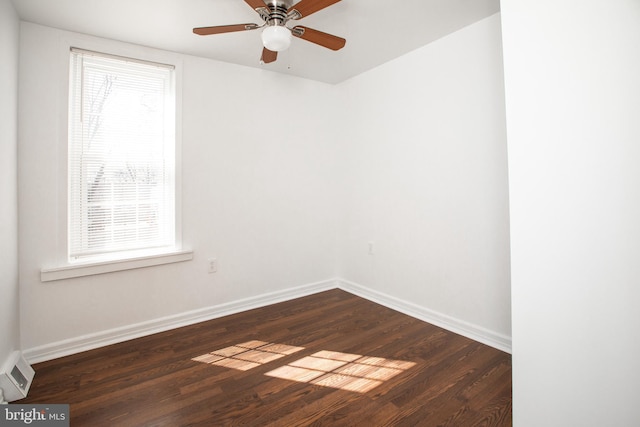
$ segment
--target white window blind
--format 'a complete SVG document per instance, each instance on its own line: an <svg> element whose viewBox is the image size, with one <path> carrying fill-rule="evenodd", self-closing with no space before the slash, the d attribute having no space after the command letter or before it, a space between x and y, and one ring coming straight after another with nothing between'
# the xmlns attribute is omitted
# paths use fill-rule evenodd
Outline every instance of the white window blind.
<svg viewBox="0 0 640 427"><path fill-rule="evenodd" d="M158 249L175 246L175 98L173 67L73 49L71 53L69 135L69 260L129 251Z"/></svg>

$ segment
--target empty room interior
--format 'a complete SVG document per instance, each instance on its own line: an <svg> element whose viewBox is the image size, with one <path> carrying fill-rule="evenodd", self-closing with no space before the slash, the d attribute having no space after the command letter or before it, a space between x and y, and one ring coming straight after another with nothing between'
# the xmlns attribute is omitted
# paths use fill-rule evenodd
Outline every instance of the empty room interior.
<svg viewBox="0 0 640 427"><path fill-rule="evenodd" d="M439 0L395 2L376 0L218 0L170 1L0 0L0 279L0 388L10 407L21 404L70 404L72 425L360 425L640 426L640 101L640 3L636 0L601 2L534 0ZM126 78L104 78L93 96L81 91L117 68L162 82L162 109L150 95L142 104L172 141L160 162L163 186L149 190L161 208L146 216L144 233L165 233L146 246L95 247L86 220L94 212L115 222L132 202L114 202L120 184L110 186L110 201L93 201L104 170L78 176L91 168L79 150L117 158L120 148L96 149L109 124L99 118ZM135 153L127 146L120 182L136 181L136 198L159 180L153 172L130 169ZM269 49L264 29L288 29L287 47ZM129 223L103 239L130 242ZM146 124L127 108L121 107L112 114ZM22 390L13 368L19 366L27 380Z"/></svg>

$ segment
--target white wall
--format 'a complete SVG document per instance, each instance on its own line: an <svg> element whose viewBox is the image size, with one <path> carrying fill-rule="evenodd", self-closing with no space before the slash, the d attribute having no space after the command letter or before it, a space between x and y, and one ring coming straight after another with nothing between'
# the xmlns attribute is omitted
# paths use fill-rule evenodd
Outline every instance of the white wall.
<svg viewBox="0 0 640 427"><path fill-rule="evenodd" d="M510 327L509 231L506 150L500 21L500 15L496 14L340 85L346 106L344 113L350 128L342 155L349 156L351 180L347 190L340 276L365 287L462 322L491 341L500 341L508 347ZM368 242L374 243L374 255L368 255Z"/></svg>
<svg viewBox="0 0 640 427"><path fill-rule="evenodd" d="M18 228L17 183L17 123L19 20L10 0L0 0L0 95L0 155L0 255L0 334L0 364L4 363L10 352L19 348L18 276Z"/></svg>
<svg viewBox="0 0 640 427"><path fill-rule="evenodd" d="M333 163L337 145L331 111L323 107L331 103L335 87L264 71L138 47L23 23L21 35L19 196L20 200L20 260L22 343L25 348L33 348L104 331L328 279L335 276L335 247L337 227L336 189L340 176ZM43 283L39 279L40 268L59 261L66 236L60 231L65 217L64 196L66 192L65 166L68 45L137 56L177 59L183 70L182 128L183 202L183 238L185 246L194 250L193 261L121 272ZM218 273L208 275L206 258L218 257Z"/></svg>
<svg viewBox="0 0 640 427"><path fill-rule="evenodd" d="M512 265L514 420L515 426L640 426L640 309L640 77L640 3L636 0L593 1L507 0L502 2L509 163Z"/></svg>

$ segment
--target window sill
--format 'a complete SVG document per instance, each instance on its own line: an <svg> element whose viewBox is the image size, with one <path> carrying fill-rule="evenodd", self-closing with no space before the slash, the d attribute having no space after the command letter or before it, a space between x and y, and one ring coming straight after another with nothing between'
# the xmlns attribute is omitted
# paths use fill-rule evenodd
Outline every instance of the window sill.
<svg viewBox="0 0 640 427"><path fill-rule="evenodd" d="M70 264L60 267L41 269L41 281L46 282L66 279L107 273L173 263L187 261L193 259L193 251L189 250L183 250L179 251L167 252L157 254L117 260L110 260L106 261L77 264Z"/></svg>

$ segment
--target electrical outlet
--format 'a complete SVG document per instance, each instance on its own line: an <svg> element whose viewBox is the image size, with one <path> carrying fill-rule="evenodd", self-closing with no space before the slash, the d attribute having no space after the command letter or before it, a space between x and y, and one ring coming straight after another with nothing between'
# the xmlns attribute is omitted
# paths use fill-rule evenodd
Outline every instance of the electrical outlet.
<svg viewBox="0 0 640 427"><path fill-rule="evenodd" d="M217 262L217 258L211 258L209 259L208 260L208 272L209 274L217 272L217 266L218 268Z"/></svg>

